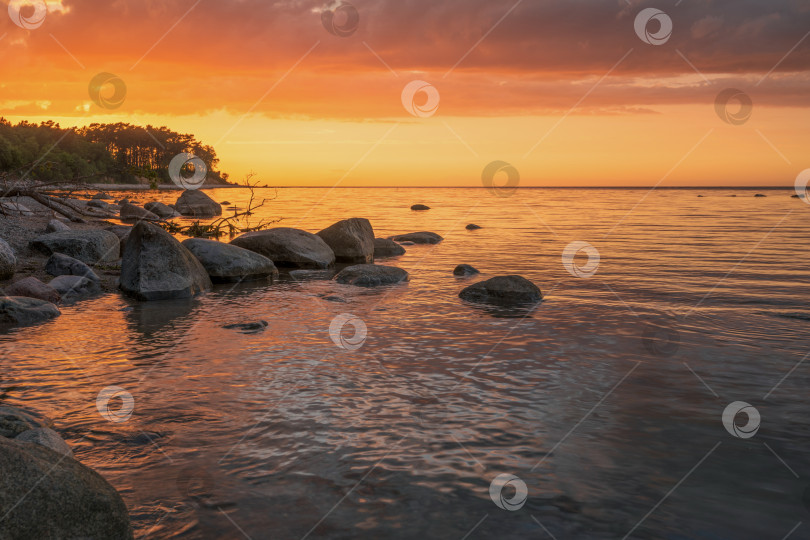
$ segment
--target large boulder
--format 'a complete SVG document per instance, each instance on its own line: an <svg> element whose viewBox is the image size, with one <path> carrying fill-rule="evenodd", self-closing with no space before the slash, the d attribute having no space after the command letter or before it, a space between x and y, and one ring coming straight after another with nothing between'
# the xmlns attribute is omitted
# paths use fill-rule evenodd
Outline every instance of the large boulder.
<svg viewBox="0 0 810 540"><path fill-rule="evenodd" d="M144 209L156 215L161 218L167 219L176 217L180 216L179 212L168 206L160 202L155 201L144 204Z"/></svg>
<svg viewBox="0 0 810 540"><path fill-rule="evenodd" d="M53 279L48 283L51 287L58 291L64 301L72 300L93 295L99 293L101 290L99 282L82 276L68 275L61 275Z"/></svg>
<svg viewBox="0 0 810 540"><path fill-rule="evenodd" d="M374 238L374 258L380 258L393 257L402 255L406 253L406 250L400 245L392 240L384 238Z"/></svg>
<svg viewBox="0 0 810 540"><path fill-rule="evenodd" d="M496 276L490 279L476 283L465 288L458 294L460 298L470 302L506 305L516 305L535 304L541 301L543 297L540 289L530 281L518 275Z"/></svg>
<svg viewBox="0 0 810 540"><path fill-rule="evenodd" d="M2 239L0 239L0 280L10 279L14 274L16 270L16 257L12 248Z"/></svg>
<svg viewBox="0 0 810 540"><path fill-rule="evenodd" d="M335 255L331 248L319 236L302 230L282 227L262 231L248 232L234 239L231 244L256 252L272 260L277 266L303 268L329 268L335 261Z"/></svg>
<svg viewBox="0 0 810 540"><path fill-rule="evenodd" d="M51 219L48 223L45 229L44 233L63 232L71 230L69 226L61 221L57 219Z"/></svg>
<svg viewBox="0 0 810 540"><path fill-rule="evenodd" d="M192 253L202 264L213 283L230 283L278 277L278 271L273 262L264 256L249 250L234 245L206 239L191 238L183 241L182 245Z"/></svg>
<svg viewBox="0 0 810 540"><path fill-rule="evenodd" d="M53 303L34 298L7 296L0 299L0 326L10 326L29 325L45 321L61 315L59 310Z"/></svg>
<svg viewBox="0 0 810 540"><path fill-rule="evenodd" d="M316 234L334 251L336 262L353 263L372 263L374 256L374 232L369 220L362 218L351 218L340 221L321 231Z"/></svg>
<svg viewBox="0 0 810 540"><path fill-rule="evenodd" d="M104 229L113 233L119 238L121 252L122 254L126 244L126 240L128 236L132 229L132 226L126 225L116 225Z"/></svg>
<svg viewBox="0 0 810 540"><path fill-rule="evenodd" d="M437 244L443 240L443 237L435 233L423 231L424 232L418 232L410 233L388 237L392 240L398 242L412 242L415 244Z"/></svg>
<svg viewBox="0 0 810 540"><path fill-rule="evenodd" d="M9 296L33 298L43 300L54 304L61 301L61 296L59 292L51 286L46 284L34 277L31 276L20 280L6 287L5 294Z"/></svg>
<svg viewBox="0 0 810 540"><path fill-rule="evenodd" d="M124 221L139 221L143 220L152 221L158 221L160 218L155 214L141 207L129 203L121 206L120 211L120 218Z"/></svg>
<svg viewBox="0 0 810 540"><path fill-rule="evenodd" d="M53 253L46 263L45 270L49 275L56 276L68 275L73 276L82 276L97 282L101 280L97 274L87 265L79 260L60 253Z"/></svg>
<svg viewBox="0 0 810 540"><path fill-rule="evenodd" d="M364 287L372 287L400 283L408 280L408 273L401 268L370 264L363 264L346 267L333 278L340 283Z"/></svg>
<svg viewBox="0 0 810 540"><path fill-rule="evenodd" d="M28 430L39 428L49 428L53 427L53 422L50 418L33 411L25 411L15 407L5 406L0 406L0 437L13 438Z"/></svg>
<svg viewBox="0 0 810 540"><path fill-rule="evenodd" d="M120 256L120 240L114 233L103 230L96 230L78 231L72 230L43 235L31 241L30 246L46 255L50 255L54 253L61 253L77 259L88 264L116 261Z"/></svg>
<svg viewBox="0 0 810 540"><path fill-rule="evenodd" d="M222 214L222 206L200 190L185 190L175 203L175 207L178 212L184 216L203 217L214 217Z"/></svg>
<svg viewBox="0 0 810 540"><path fill-rule="evenodd" d="M124 250L120 280L120 288L126 293L140 300L146 301L183 298L188 298L211 288L212 284L205 269L196 257L167 232L158 226L143 221L135 225L130 233Z"/></svg>
<svg viewBox="0 0 810 540"><path fill-rule="evenodd" d="M0 524L0 539L17 540L40 538L45 539L131 539L133 534L126 505L115 489L98 474L77 461L38 444L0 437L0 469L3 473L0 477L0 510L3 514Z"/></svg>

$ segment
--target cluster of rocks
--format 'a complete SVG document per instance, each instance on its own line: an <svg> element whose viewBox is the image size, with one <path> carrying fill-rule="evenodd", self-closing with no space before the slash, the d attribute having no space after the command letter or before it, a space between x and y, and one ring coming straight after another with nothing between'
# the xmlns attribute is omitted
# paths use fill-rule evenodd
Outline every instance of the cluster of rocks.
<svg viewBox="0 0 810 540"><path fill-rule="evenodd" d="M0 522L0 538L18 539L39 538L107 538L132 539L133 533L126 505L115 489L101 476L75 459L72 450L56 431L50 419L36 413L0 405L0 469L4 472L0 477L0 507L5 514Z"/></svg>
<svg viewBox="0 0 810 540"><path fill-rule="evenodd" d="M117 207L120 218L135 221L134 226L111 226L103 230L73 230L60 220L50 220L44 233L29 242L31 249L49 257L44 270L53 278L46 283L31 275L6 287L4 298L0 298L0 325L23 325L43 321L59 315L58 303L80 299L100 293L100 278L91 266L120 265L119 289L136 300L147 301L188 298L211 289L214 284L277 279L280 267L290 272L329 271L336 264L349 264L332 277L338 283L369 287L400 283L409 280L408 272L400 268L375 264L374 260L400 256L408 245L434 245L443 241L442 236L427 230L377 239L370 222L363 218L351 218L340 221L316 233L285 227L244 233L227 243L193 237L181 242L153 222L182 215L200 217L221 215L222 206L200 191L190 190L182 193L174 205L152 202L140 207L125 199L109 204L109 196L102 194L85 203L101 210ZM513 276L504 276L466 287L459 296L467 301L496 303L536 303L542 296L536 287ZM15 254L8 244L0 239L0 279L8 279L14 274ZM452 272L458 277L467 277L480 273L469 265L460 265ZM427 210L425 205L414 205L414 210ZM469 224L467 230L479 229L479 225Z"/></svg>

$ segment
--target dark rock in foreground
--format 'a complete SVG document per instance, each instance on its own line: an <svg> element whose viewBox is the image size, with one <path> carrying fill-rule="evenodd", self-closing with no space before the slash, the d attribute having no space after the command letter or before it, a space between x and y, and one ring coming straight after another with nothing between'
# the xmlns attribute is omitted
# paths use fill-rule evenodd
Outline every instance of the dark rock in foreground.
<svg viewBox="0 0 810 540"><path fill-rule="evenodd" d="M73 457L73 451L61 437L57 432L47 427L38 427L23 432L14 438L16 441L33 443L48 448L61 455L68 457Z"/></svg>
<svg viewBox="0 0 810 540"><path fill-rule="evenodd" d="M264 256L249 250L234 245L206 239L191 238L183 241L182 245L192 253L202 264L213 283L233 283L278 277L278 271L273 262Z"/></svg>
<svg viewBox="0 0 810 540"><path fill-rule="evenodd" d="M416 211L423 211L430 210L430 207L426 205L422 204L413 204L410 209Z"/></svg>
<svg viewBox="0 0 810 540"><path fill-rule="evenodd" d="M116 261L120 255L120 242L118 237L110 231L100 230L75 231L71 230L43 235L30 242L31 247L47 255L55 253L61 253L77 259L87 264Z"/></svg>
<svg viewBox="0 0 810 540"><path fill-rule="evenodd" d="M470 302L506 305L536 304L542 300L542 294L539 288L527 279L517 275L496 276L490 279L476 283L463 289L459 294L460 298Z"/></svg>
<svg viewBox="0 0 810 540"><path fill-rule="evenodd" d="M46 263L45 271L52 276L59 276L66 275L87 277L87 278L97 282L101 280L96 273L87 265L79 260L60 253L53 253Z"/></svg>
<svg viewBox="0 0 810 540"><path fill-rule="evenodd" d="M127 241L123 256L120 281L120 288L126 293L140 300L148 301L157 300L188 298L212 288L211 281L205 269L196 257L167 232L154 224L141 222L132 228Z"/></svg>
<svg viewBox="0 0 810 540"><path fill-rule="evenodd" d="M16 407L0 406L0 437L14 438L26 431L37 428L48 428L53 427L53 421L47 417L32 411L25 411Z"/></svg>
<svg viewBox="0 0 810 540"><path fill-rule="evenodd" d="M374 232L369 220L362 218L351 218L340 221L321 231L316 234L333 250L337 262L352 263L372 263L374 256Z"/></svg>
<svg viewBox="0 0 810 540"><path fill-rule="evenodd" d="M402 255L406 253L406 250L400 245L392 240L383 238L374 238L374 258L380 258L393 257Z"/></svg>
<svg viewBox="0 0 810 540"><path fill-rule="evenodd" d="M346 267L333 278L340 283L364 287L372 287L393 284L408 281L409 277L407 272L401 268L370 264L363 264Z"/></svg>
<svg viewBox="0 0 810 540"><path fill-rule="evenodd" d="M222 215L222 206L200 190L185 190L175 203L175 210L184 216L203 217L212 217Z"/></svg>
<svg viewBox="0 0 810 540"><path fill-rule="evenodd" d="M461 264L456 266L452 273L456 276L468 276L481 273L477 269L467 264Z"/></svg>
<svg viewBox="0 0 810 540"><path fill-rule="evenodd" d="M88 538L131 539L133 534L126 506L119 494L100 475L76 461L38 444L8 439L0 437L0 469L3 473L0 477L0 507L5 512L0 524L0 538L14 539L71 539Z"/></svg>
<svg viewBox="0 0 810 540"><path fill-rule="evenodd" d="M12 248L2 239L0 239L0 280L10 279L14 274L16 270L16 257Z"/></svg>
<svg viewBox="0 0 810 540"><path fill-rule="evenodd" d="M437 244L443 240L443 237L433 232L415 232L389 237L389 239L398 242L412 242L415 244Z"/></svg>
<svg viewBox="0 0 810 540"><path fill-rule="evenodd" d="M48 320L58 316L62 313L59 310L53 303L34 298L8 296L0 299L0 325L27 325L34 324Z"/></svg>
<svg viewBox="0 0 810 540"><path fill-rule="evenodd" d="M474 224L469 224L464 227L468 230L474 230L481 229L482 227L478 225Z"/></svg>
<svg viewBox="0 0 810 540"><path fill-rule="evenodd" d="M281 227L262 231L248 232L232 240L231 244L260 254L272 260L276 266L302 268L310 268L321 269L330 267L335 261L335 255L331 248L317 235L298 229Z"/></svg>
<svg viewBox="0 0 810 540"><path fill-rule="evenodd" d="M33 298L56 304L61 301L61 296L59 292L51 286L46 284L34 277L30 276L14 283L6 287L5 294L9 296Z"/></svg>

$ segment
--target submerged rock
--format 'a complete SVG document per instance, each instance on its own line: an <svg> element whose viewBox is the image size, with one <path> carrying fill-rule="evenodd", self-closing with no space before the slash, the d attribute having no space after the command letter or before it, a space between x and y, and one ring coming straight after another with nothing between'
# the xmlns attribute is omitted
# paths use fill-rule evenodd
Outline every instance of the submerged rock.
<svg viewBox="0 0 810 540"><path fill-rule="evenodd" d="M38 444L0 437L0 469L3 473L0 477L0 506L5 514L0 522L0 538L17 539L71 539L88 538L131 539L133 534L126 505L115 489L98 474L77 461Z"/></svg>
<svg viewBox="0 0 810 540"><path fill-rule="evenodd" d="M116 261L120 255L120 242L117 236L110 231L99 230L76 231L72 230L43 235L31 241L30 246L46 255L50 255L54 253L61 253L77 259L88 264Z"/></svg>
<svg viewBox="0 0 810 540"><path fill-rule="evenodd" d="M468 230L477 230L483 228L480 226L472 223L465 226L467 227L464 227Z"/></svg>
<svg viewBox="0 0 810 540"><path fill-rule="evenodd" d="M14 274L16 270L16 257L13 249L2 239L0 239L0 280L10 279Z"/></svg>
<svg viewBox="0 0 810 540"><path fill-rule="evenodd" d="M48 223L45 229L44 233L63 232L71 230L69 226L61 221L57 219L51 219Z"/></svg>
<svg viewBox="0 0 810 540"><path fill-rule="evenodd" d="M264 256L249 250L234 245L206 239L191 238L183 241L182 245L190 251L202 264L211 279L215 283L239 282L272 278L277 278L279 273L273 262Z"/></svg>
<svg viewBox="0 0 810 540"><path fill-rule="evenodd" d="M68 275L73 276L81 276L97 282L101 280L97 274L87 265L79 260L60 253L53 253L46 263L45 270L49 275L56 276Z"/></svg>
<svg viewBox="0 0 810 540"><path fill-rule="evenodd" d="M374 232L369 220L362 218L351 218L340 221L321 231L316 234L333 250L337 262L352 263L372 263L374 256Z"/></svg>
<svg viewBox="0 0 810 540"><path fill-rule="evenodd" d="M18 281L6 287L5 292L8 296L34 298L55 304L61 301L61 295L56 289L31 276Z"/></svg>
<svg viewBox="0 0 810 540"><path fill-rule="evenodd" d="M50 280L49 285L59 292L63 300L72 300L93 295L99 293L101 289L98 281L95 281L83 276L69 275L62 275Z"/></svg>
<svg viewBox="0 0 810 540"><path fill-rule="evenodd" d="M541 301L543 297L540 289L530 281L518 275L496 276L490 279L476 283L465 288L458 294L461 299L472 302L505 305L535 304Z"/></svg>
<svg viewBox="0 0 810 540"><path fill-rule="evenodd" d="M260 254L272 260L277 266L303 268L314 268L318 269L327 268L335 263L335 255L331 248L317 235L298 229L281 227L262 231L248 232L232 240L231 244Z"/></svg>
<svg viewBox="0 0 810 540"><path fill-rule="evenodd" d="M762 194L755 194L754 197L766 197L766 195Z"/></svg>
<svg viewBox="0 0 810 540"><path fill-rule="evenodd" d="M18 326L34 324L51 319L60 315L61 313L54 303L34 298L8 296L0 299L0 325L13 326Z"/></svg>
<svg viewBox="0 0 810 540"><path fill-rule="evenodd" d="M145 222L141 222L134 226L128 238L123 256L120 283L120 288L126 293L140 300L148 301L170 299L188 298L212 288L212 283L205 269L196 257L167 232L158 226Z"/></svg>
<svg viewBox="0 0 810 540"><path fill-rule="evenodd" d="M180 216L180 213L175 210L167 205L157 201L145 203L144 209L154 214L160 218L168 219Z"/></svg>
<svg viewBox="0 0 810 540"><path fill-rule="evenodd" d="M418 232L410 233L389 237L389 239L398 242L412 242L416 244L437 244L443 240L444 238L434 232Z"/></svg>
<svg viewBox="0 0 810 540"><path fill-rule="evenodd" d="M456 266L452 273L456 276L468 276L481 273L477 269L467 264L461 264Z"/></svg>
<svg viewBox="0 0 810 540"><path fill-rule="evenodd" d="M265 330L268 326L267 321L261 320L256 322L231 324L223 326L223 328L228 329L240 330L242 334L243 333L257 333Z"/></svg>
<svg viewBox="0 0 810 540"><path fill-rule="evenodd" d="M380 265L368 264L363 264L346 267L333 278L340 283L364 287L373 287L383 285L394 284L408 281L409 277L407 272L400 268Z"/></svg>
<svg viewBox="0 0 810 540"><path fill-rule="evenodd" d="M14 439L21 442L30 442L48 448L61 455L73 458L73 451L57 432L47 427L40 427L24 431Z"/></svg>
<svg viewBox="0 0 810 540"><path fill-rule="evenodd" d="M222 206L200 190L185 190L177 200L175 204L175 210L184 216L203 217L212 217L222 215Z"/></svg>
<svg viewBox="0 0 810 540"><path fill-rule="evenodd" d="M430 207L426 205L422 204L413 204L410 209L416 211L423 211L430 210Z"/></svg>
<svg viewBox="0 0 810 540"><path fill-rule="evenodd" d="M405 254L406 250L400 245L392 240L384 238L374 238L374 258L383 258L399 256Z"/></svg>

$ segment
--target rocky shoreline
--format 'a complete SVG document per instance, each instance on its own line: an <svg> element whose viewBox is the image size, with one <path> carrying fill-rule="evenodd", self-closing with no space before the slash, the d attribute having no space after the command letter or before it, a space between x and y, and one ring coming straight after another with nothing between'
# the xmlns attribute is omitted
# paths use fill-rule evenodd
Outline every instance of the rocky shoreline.
<svg viewBox="0 0 810 540"><path fill-rule="evenodd" d="M154 201L138 204L99 193L88 199L69 199L67 203L88 218L71 221L27 197L0 199L0 331L50 320L61 315L59 306L107 293L118 293L140 302L189 298L213 289L214 284L277 280L283 271L293 277L297 272L324 273L323 278L358 287L393 286L410 280L407 270L375 262L405 254L407 246L417 244L436 245L444 240L439 234L423 231L376 239L371 222L364 218L345 218L316 233L285 227L242 233L229 243L199 238L179 240L156 223L178 217L211 218L222 214L222 206L201 191L183 191L173 206ZM26 510L0 522L0 538L55 537L131 538L132 532L121 497L100 476L75 461L69 448L53 429L53 422L24 411L0 406L0 461L6 474L0 482L0 510L18 504L15 498L50 464L58 473L35 489L36 496L19 503ZM498 276L469 285L458 294L463 301L531 310L543 300L539 287L519 276ZM460 265L447 275L468 280L479 272L469 265ZM49 519L35 522L24 517L36 514L39 505L55 509ZM418 211L430 210L422 204ZM480 227L470 224L469 231Z"/></svg>

